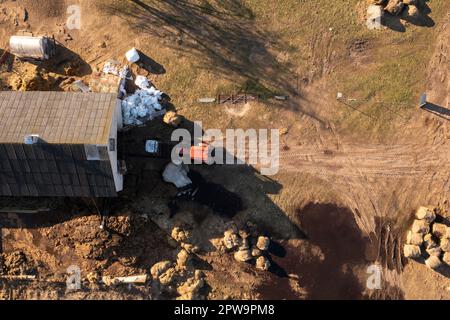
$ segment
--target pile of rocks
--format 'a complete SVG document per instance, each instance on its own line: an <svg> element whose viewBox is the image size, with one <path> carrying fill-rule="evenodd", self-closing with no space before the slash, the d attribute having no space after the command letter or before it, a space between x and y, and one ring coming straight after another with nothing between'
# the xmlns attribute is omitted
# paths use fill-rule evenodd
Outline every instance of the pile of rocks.
<svg viewBox="0 0 450 320"><path fill-rule="evenodd" d="M423 0L368 0L371 5L381 6L384 11L392 15L396 15L396 16L401 14L405 15L409 17L416 18L420 15L419 11L418 6L420 6L420 2Z"/></svg>
<svg viewBox="0 0 450 320"><path fill-rule="evenodd" d="M435 210L425 207L420 207L416 212L416 218L413 223L411 230L408 231L407 238L407 242L404 246L404 255L406 258L419 259L425 256L425 263L430 269L437 270L442 266L443 262L449 266L450 266L450 228L443 224L435 222L436 216Z"/></svg>
<svg viewBox="0 0 450 320"><path fill-rule="evenodd" d="M182 249L178 252L176 262L174 262L167 260L156 263L151 267L150 272L153 280L152 285L157 295L164 294L171 296L178 296L176 300L202 300L206 298L204 294L201 291L206 285L203 272L200 270L195 270L192 263L192 255L184 249Z"/></svg>
<svg viewBox="0 0 450 320"><path fill-rule="evenodd" d="M228 252L234 252L234 259L240 262L249 262L256 261L256 268L265 271L269 270L271 265L269 260L267 257L270 244L270 239L265 236L258 236L252 237L248 231L242 230L238 231L237 228L231 228L224 232L223 244Z"/></svg>

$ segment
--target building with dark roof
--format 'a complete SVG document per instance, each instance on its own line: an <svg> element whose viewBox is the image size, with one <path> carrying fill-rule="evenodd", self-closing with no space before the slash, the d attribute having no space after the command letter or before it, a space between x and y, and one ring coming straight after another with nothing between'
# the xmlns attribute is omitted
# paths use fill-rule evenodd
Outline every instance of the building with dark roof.
<svg viewBox="0 0 450 320"><path fill-rule="evenodd" d="M0 196L56 196L79 197L114 197L123 187L123 177L119 171L117 155L117 132L122 126L122 119L120 103L116 94L100 93L32 92L0 92Z"/></svg>

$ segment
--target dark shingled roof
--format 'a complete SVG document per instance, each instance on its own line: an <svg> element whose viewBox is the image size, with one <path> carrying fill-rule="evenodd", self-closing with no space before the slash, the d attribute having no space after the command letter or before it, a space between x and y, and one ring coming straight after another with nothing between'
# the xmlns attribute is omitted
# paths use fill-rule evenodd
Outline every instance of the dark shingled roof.
<svg viewBox="0 0 450 320"><path fill-rule="evenodd" d="M117 195L110 159L108 153L109 136L117 101L117 94L88 93L35 92L0 92L0 196L57 196L80 197L113 197ZM29 134L38 134L41 141L32 145L24 145L24 137Z"/></svg>
<svg viewBox="0 0 450 320"><path fill-rule="evenodd" d="M56 92L0 92L0 143L23 143L25 135L36 134L44 141L48 143L69 144L96 144L107 145L112 121L117 101L117 94L101 93L78 93Z"/></svg>

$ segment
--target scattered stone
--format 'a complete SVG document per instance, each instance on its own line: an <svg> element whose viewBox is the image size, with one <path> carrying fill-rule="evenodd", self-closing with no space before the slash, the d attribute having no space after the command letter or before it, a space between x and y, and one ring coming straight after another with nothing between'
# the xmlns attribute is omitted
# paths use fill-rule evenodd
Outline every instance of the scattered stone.
<svg viewBox="0 0 450 320"><path fill-rule="evenodd" d="M417 258L421 256L421 251L419 246L415 245L411 245L405 244L403 250L404 256L407 258Z"/></svg>
<svg viewBox="0 0 450 320"><path fill-rule="evenodd" d="M408 231L407 238L407 244L415 245L420 246L423 244L423 234L419 233L413 233L412 231Z"/></svg>
<svg viewBox="0 0 450 320"><path fill-rule="evenodd" d="M412 229L411 229L413 233L418 233L425 234L429 233L430 228L428 223L424 220L419 220L415 219L413 224Z"/></svg>
<svg viewBox="0 0 450 320"><path fill-rule="evenodd" d="M163 122L175 128L179 126L183 120L183 117L177 114L177 113L173 111L169 111L164 115L163 120Z"/></svg>
<svg viewBox="0 0 450 320"><path fill-rule="evenodd" d="M100 282L101 278L99 273L95 271L87 274L87 278L86 278L88 282L92 284L96 284Z"/></svg>
<svg viewBox="0 0 450 320"><path fill-rule="evenodd" d="M445 252L443 256L443 262L447 264L449 267L450 265L450 252Z"/></svg>
<svg viewBox="0 0 450 320"><path fill-rule="evenodd" d="M197 278L193 277L194 278L190 278L185 282L177 288L177 292L181 295L176 299L179 300L196 300L200 298L199 293L200 290L204 287L205 283L204 279L200 278L201 279Z"/></svg>
<svg viewBox="0 0 450 320"><path fill-rule="evenodd" d="M441 249L445 252L450 252L450 238L442 238L440 244Z"/></svg>
<svg viewBox="0 0 450 320"><path fill-rule="evenodd" d="M173 267L169 267L164 273L160 275L158 279L161 284L165 286L168 286L174 283L177 275L177 270Z"/></svg>
<svg viewBox="0 0 450 320"><path fill-rule="evenodd" d="M404 4L409 6L410 5L417 5L417 0L403 0L403 2Z"/></svg>
<svg viewBox="0 0 450 320"><path fill-rule="evenodd" d="M437 245L436 241L434 239L432 234L429 233L425 235L423 239L424 246L426 249L434 247L438 246Z"/></svg>
<svg viewBox="0 0 450 320"><path fill-rule="evenodd" d="M189 234L187 233L189 232L185 231L178 227L174 227L171 233L172 238L178 242L186 242L188 239Z"/></svg>
<svg viewBox="0 0 450 320"><path fill-rule="evenodd" d="M440 247L436 245L437 246L430 247L426 249L426 253L427 252L429 256L435 256L439 257L441 255L442 251Z"/></svg>
<svg viewBox="0 0 450 320"><path fill-rule="evenodd" d="M262 256L261 256L257 258L256 263L256 268L260 270L266 271L269 270L269 269L271 265L269 261L266 257Z"/></svg>
<svg viewBox="0 0 450 320"><path fill-rule="evenodd" d="M441 238L445 236L447 231L447 229L446 225L440 223L436 223L436 221L432 226L432 234L438 238Z"/></svg>
<svg viewBox="0 0 450 320"><path fill-rule="evenodd" d="M177 255L177 266L181 269L186 269L188 266L190 262L190 255L186 250L182 249Z"/></svg>
<svg viewBox="0 0 450 320"><path fill-rule="evenodd" d="M234 259L240 262L247 262L251 260L253 258L249 249L243 249L234 253Z"/></svg>
<svg viewBox="0 0 450 320"><path fill-rule="evenodd" d="M168 261L162 261L157 263L152 266L150 272L153 278L153 279L157 279L172 266L172 264L171 262L167 260Z"/></svg>
<svg viewBox="0 0 450 320"><path fill-rule="evenodd" d="M259 238L258 236L257 245L256 243L257 248L263 251L269 250L268 249L270 244L270 240L269 238L264 236L260 236Z"/></svg>
<svg viewBox="0 0 450 320"><path fill-rule="evenodd" d="M436 256L430 256L429 258L425 260L425 264L428 265L426 266L434 270L437 270L442 264L441 260Z"/></svg>
<svg viewBox="0 0 450 320"><path fill-rule="evenodd" d="M224 232L224 237L223 241L225 246L228 250L231 250L239 246L239 238L237 234L232 230L228 230Z"/></svg>
<svg viewBox="0 0 450 320"><path fill-rule="evenodd" d="M419 9L414 5L409 5L405 11L406 15L409 17L414 18L418 18L420 14Z"/></svg>
<svg viewBox="0 0 450 320"><path fill-rule="evenodd" d="M262 251L259 249L255 247L253 247L252 250L252 256L254 257L258 257L262 255Z"/></svg>
<svg viewBox="0 0 450 320"><path fill-rule="evenodd" d="M393 15L399 15L402 11L405 5L401 0L389 0L387 4L384 9L384 10Z"/></svg>
<svg viewBox="0 0 450 320"><path fill-rule="evenodd" d="M425 220L428 224L432 223L435 220L436 216L436 215L432 209L425 207L421 206L416 212L416 215L417 219L421 220Z"/></svg>

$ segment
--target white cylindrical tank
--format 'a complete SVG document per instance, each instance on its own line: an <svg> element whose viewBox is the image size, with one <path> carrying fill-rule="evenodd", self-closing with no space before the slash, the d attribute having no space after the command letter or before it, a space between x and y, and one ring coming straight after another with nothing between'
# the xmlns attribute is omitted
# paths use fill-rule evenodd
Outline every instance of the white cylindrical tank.
<svg viewBox="0 0 450 320"><path fill-rule="evenodd" d="M50 42L48 38L40 36L41 37L23 36L12 36L10 39L10 43L9 45L11 53L21 58L29 58L41 60L47 60L52 57L50 55L51 53Z"/></svg>

